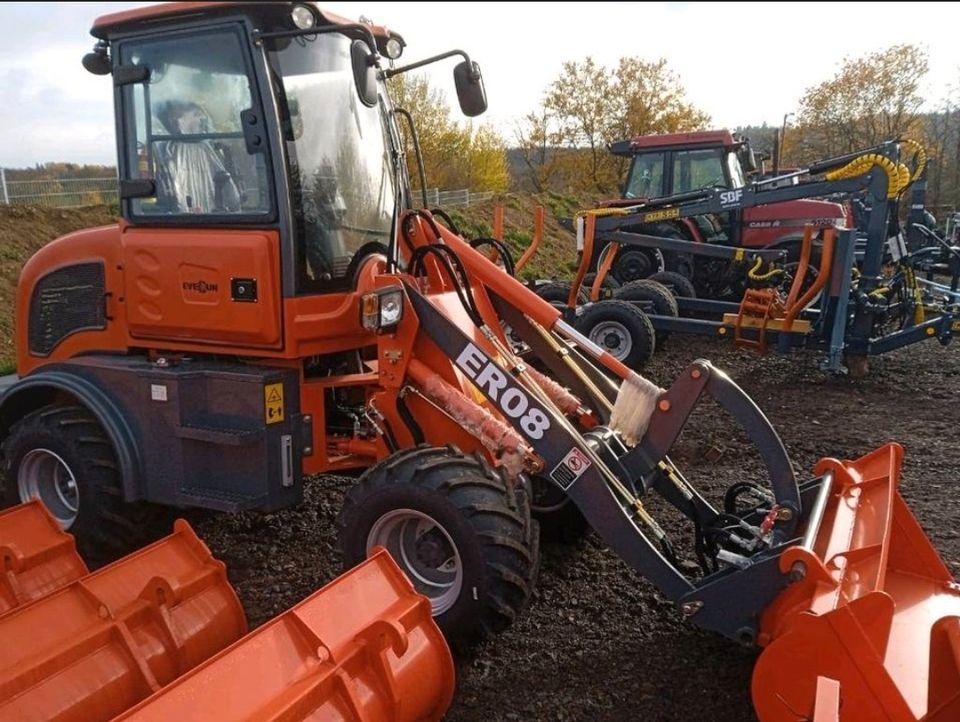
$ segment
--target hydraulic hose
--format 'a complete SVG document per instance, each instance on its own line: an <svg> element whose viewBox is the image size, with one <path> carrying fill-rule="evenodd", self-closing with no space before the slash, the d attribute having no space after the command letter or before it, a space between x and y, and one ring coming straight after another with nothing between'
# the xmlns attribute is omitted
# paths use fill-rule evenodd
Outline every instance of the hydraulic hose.
<svg viewBox="0 0 960 722"><path fill-rule="evenodd" d="M910 175L908 170L906 180L902 175L899 164L884 155L877 153L870 153L860 156L841 168L827 172L825 176L827 180L837 180L856 177L865 174L873 167L879 167L886 173L888 180L887 198L896 198L910 181Z"/></svg>

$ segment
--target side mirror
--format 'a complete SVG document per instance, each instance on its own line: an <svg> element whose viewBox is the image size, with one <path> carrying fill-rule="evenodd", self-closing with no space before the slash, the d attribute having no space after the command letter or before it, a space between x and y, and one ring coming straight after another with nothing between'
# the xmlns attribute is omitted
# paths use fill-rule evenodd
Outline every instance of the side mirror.
<svg viewBox="0 0 960 722"><path fill-rule="evenodd" d="M485 112L488 106L481 72L478 64L471 61L463 61L454 68L454 78L459 104L462 111L467 117L476 117Z"/></svg>
<svg viewBox="0 0 960 722"><path fill-rule="evenodd" d="M82 60L83 67L89 72L95 75L107 75L111 73L111 63L108 55L104 52L95 52L86 53Z"/></svg>
<svg viewBox="0 0 960 722"><path fill-rule="evenodd" d="M351 57L352 67L356 88L359 96L363 103L369 107L376 105L378 97L376 79L376 71L374 58L366 42L362 40L354 40L351 47Z"/></svg>
<svg viewBox="0 0 960 722"><path fill-rule="evenodd" d="M741 147L739 154L741 164L743 167L745 172L749 173L754 172L758 169L757 159L754 151L752 147L748 145Z"/></svg>

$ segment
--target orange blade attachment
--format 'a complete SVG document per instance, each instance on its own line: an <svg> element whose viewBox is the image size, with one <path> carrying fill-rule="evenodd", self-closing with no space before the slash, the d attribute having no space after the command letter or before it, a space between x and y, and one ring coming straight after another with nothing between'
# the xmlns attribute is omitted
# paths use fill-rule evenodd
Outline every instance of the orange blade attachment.
<svg viewBox="0 0 960 722"><path fill-rule="evenodd" d="M794 722L823 719L839 722L948 722L960 720L960 589L898 492L903 449L892 443L851 463L828 459L821 461L816 470L832 482L822 521L810 545L792 547L781 556L781 570L802 577L783 592L764 614L760 643L767 645L754 671L752 690L755 707L762 722Z"/></svg>
<svg viewBox="0 0 960 722"><path fill-rule="evenodd" d="M415 591L385 550L379 548L370 559L337 579L294 608L270 622L122 716L116 722L154 722L165 719L180 722L269 722L390 720L396 722L441 719L451 701L455 682L451 654L431 615L430 602Z"/></svg>
<svg viewBox="0 0 960 722"><path fill-rule="evenodd" d="M0 615L14 608L45 596L86 575L88 569L78 554L72 536L64 532L39 500L28 503L0 512Z"/></svg>
<svg viewBox="0 0 960 722"><path fill-rule="evenodd" d="M0 722L96 722L109 720L242 636L246 630L245 616L220 564L184 521L177 521L173 535L73 583L59 591L0 617Z"/></svg>

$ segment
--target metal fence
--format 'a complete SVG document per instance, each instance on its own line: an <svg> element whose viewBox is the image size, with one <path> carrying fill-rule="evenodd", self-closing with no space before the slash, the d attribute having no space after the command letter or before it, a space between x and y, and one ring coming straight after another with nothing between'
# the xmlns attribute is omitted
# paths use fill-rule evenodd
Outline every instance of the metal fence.
<svg viewBox="0 0 960 722"><path fill-rule="evenodd" d="M7 204L30 204L61 208L100 204L116 201L118 197L118 184L116 178L73 179L16 181L7 180L4 171L0 167L0 202ZM493 196L493 192L474 192L467 189L441 191L436 188L427 190L428 207L461 207L489 200ZM421 198L420 191L414 191L414 197L418 202Z"/></svg>
<svg viewBox="0 0 960 722"><path fill-rule="evenodd" d="M118 200L118 183L116 178L67 179L15 181L7 180L4 171L0 168L0 201L6 204L30 204L64 208L107 203Z"/></svg>
<svg viewBox="0 0 960 722"><path fill-rule="evenodd" d="M428 207L461 207L486 201L493 197L493 192L473 192L468 189L441 191L435 188L427 190ZM413 193L416 202L423 200L419 190Z"/></svg>

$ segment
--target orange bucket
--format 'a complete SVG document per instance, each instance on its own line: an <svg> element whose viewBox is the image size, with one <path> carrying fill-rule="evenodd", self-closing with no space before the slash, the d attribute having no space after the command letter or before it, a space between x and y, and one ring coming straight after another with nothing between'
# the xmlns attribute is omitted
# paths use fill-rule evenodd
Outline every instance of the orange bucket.
<svg viewBox="0 0 960 722"><path fill-rule="evenodd" d="M416 720L440 720L450 704L454 689L454 670L450 651L432 618L429 600L419 595L383 548L376 550L371 558L133 709L118 718L116 722L226 722L373 721L412 722Z"/></svg>
<svg viewBox="0 0 960 722"><path fill-rule="evenodd" d="M826 458L815 469L828 482L820 525L804 537L811 542L788 549L781 558L781 570L802 578L787 588L764 613L760 643L767 646L755 667L752 688L755 707L761 722L957 722L960 718L960 589L898 492L903 449L892 443L851 463Z"/></svg>
<svg viewBox="0 0 960 722"><path fill-rule="evenodd" d="M0 616L14 608L45 596L86 575L89 571L77 552L73 537L62 530L40 501L33 501L0 512Z"/></svg>
<svg viewBox="0 0 960 722"><path fill-rule="evenodd" d="M223 564L215 560L185 521L176 522L174 534L37 601L6 614L0 620L0 722L96 722L109 720L241 637L246 631L245 617L236 595L228 582Z"/></svg>

